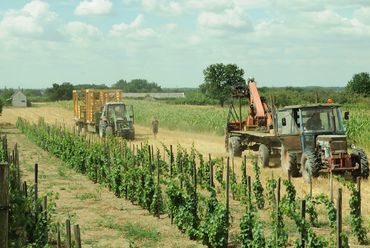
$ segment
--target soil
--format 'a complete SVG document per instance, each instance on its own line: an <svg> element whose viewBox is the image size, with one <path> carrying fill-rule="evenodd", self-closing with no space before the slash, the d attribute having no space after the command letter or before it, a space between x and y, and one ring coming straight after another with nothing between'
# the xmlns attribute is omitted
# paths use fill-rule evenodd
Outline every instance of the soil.
<svg viewBox="0 0 370 248"><path fill-rule="evenodd" d="M104 227L106 223L101 223L107 220L114 220L120 225L125 225L126 222L137 224L142 227L152 228L159 233L160 241L148 241L150 247L181 247L193 247L200 246L200 244L189 240L177 230L175 226L171 226L168 218L158 219L152 217L145 211L122 199L118 199L104 188L94 184L85 177L63 167L60 161L52 157L33 144L21 134L17 133L8 135L12 143L18 142L21 147L21 160L24 165L23 173L25 178L32 179L32 170L31 165L38 160L44 178L40 179L41 188L47 191L53 191L59 193L60 197L57 201L57 214L62 222L70 213L75 219L75 223L79 223L83 231L83 239L86 245L93 247L123 247L129 243L128 239L124 237L120 228L118 230ZM159 148L164 144L165 146L181 144L182 147L189 148L193 146L201 153L208 157L208 153L215 157L227 157L228 155L225 151L223 137L204 134L165 130L159 127L159 132L156 138L152 135L150 127L135 125L136 139L132 144L139 144L143 142L148 142ZM36 122L41 116L47 122L73 128L73 112L62 108L45 105L31 108L5 108L0 119L0 123L9 123L14 125L18 116ZM313 179L312 191L314 196L323 193L330 194L328 175L322 174L318 179ZM270 163L271 167L262 170L261 180L264 187L271 176L285 178L281 168ZM240 203L231 201L234 219L232 230L237 229L239 220L243 212L243 208ZM292 180L300 197L309 193L309 185L303 182L303 178L293 178ZM349 194L348 189L343 189L344 230L348 230L348 218L349 208L348 204ZM365 203L370 200L370 181L365 179L362 183L362 202ZM363 203L362 212L365 227L370 228L370 210ZM235 158L235 171L240 178L241 158ZM336 199L337 189L342 186L334 180L334 199ZM366 247L356 245L357 243L354 239L350 238L351 247ZM247 174L251 174L251 162L248 158ZM81 200L83 195L94 195L89 199ZM249 157L253 157L253 153L244 152ZM328 233L321 229L317 229L318 233ZM145 242L141 240L139 246L143 246ZM319 212L324 217L326 212ZM87 245L86 241L92 243ZM64 173L59 172L65 169Z"/></svg>

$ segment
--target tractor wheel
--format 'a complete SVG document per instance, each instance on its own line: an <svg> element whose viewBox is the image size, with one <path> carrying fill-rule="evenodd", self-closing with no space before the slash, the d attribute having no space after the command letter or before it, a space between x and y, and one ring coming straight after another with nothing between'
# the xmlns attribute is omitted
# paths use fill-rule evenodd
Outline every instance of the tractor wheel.
<svg viewBox="0 0 370 248"><path fill-rule="evenodd" d="M304 152L301 159L301 166L302 176L305 182L309 182L311 177L317 177L319 176L319 172L321 168L321 166L317 158L313 152L307 151L308 152Z"/></svg>
<svg viewBox="0 0 370 248"><path fill-rule="evenodd" d="M105 132L104 127L101 123L99 126L99 135L102 139L105 135Z"/></svg>
<svg viewBox="0 0 370 248"><path fill-rule="evenodd" d="M228 149L231 156L240 157L242 153L242 149L240 139L240 137L232 136L234 137L229 137L229 142Z"/></svg>
<svg viewBox="0 0 370 248"><path fill-rule="evenodd" d="M268 147L266 145L262 144L260 146L259 144L258 157L258 165L262 168L267 167L269 164L269 156L270 156Z"/></svg>
<svg viewBox="0 0 370 248"><path fill-rule="evenodd" d="M369 161L367 156L363 149L354 149L352 153L352 158L354 161L354 162L359 164L360 166L361 167L357 170L352 172L353 177L357 177L361 176L362 178L367 179L369 175Z"/></svg>
<svg viewBox="0 0 370 248"><path fill-rule="evenodd" d="M107 126L105 130L105 134L106 136L113 135L113 128L111 126Z"/></svg>
<svg viewBox="0 0 370 248"><path fill-rule="evenodd" d="M281 165L284 172L287 176L289 176L289 172L292 177L296 177L300 176L299 170L297 164L297 155L293 153L291 153L287 150L286 150L284 146L282 144L281 151Z"/></svg>

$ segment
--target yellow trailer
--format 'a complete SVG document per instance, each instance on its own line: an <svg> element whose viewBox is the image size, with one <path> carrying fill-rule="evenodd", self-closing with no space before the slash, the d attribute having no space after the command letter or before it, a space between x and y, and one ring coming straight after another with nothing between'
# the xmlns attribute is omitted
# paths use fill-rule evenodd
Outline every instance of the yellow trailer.
<svg viewBox="0 0 370 248"><path fill-rule="evenodd" d="M94 132L99 132L99 122L100 118L104 105L110 102L122 102L122 90L92 89L87 89L85 90L73 90L74 116L75 121L76 125L80 130L84 127L87 131Z"/></svg>

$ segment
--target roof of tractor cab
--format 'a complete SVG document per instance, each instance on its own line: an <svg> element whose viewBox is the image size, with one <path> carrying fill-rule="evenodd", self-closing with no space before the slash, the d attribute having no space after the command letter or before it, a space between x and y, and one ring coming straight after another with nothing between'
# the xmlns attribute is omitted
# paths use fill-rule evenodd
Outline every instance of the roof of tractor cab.
<svg viewBox="0 0 370 248"><path fill-rule="evenodd" d="M338 107L342 106L340 104L326 103L321 103L319 104L314 104L296 105L292 105L283 107L281 110L294 109L306 109L321 108Z"/></svg>
<svg viewBox="0 0 370 248"><path fill-rule="evenodd" d="M106 105L126 105L122 102L107 102Z"/></svg>

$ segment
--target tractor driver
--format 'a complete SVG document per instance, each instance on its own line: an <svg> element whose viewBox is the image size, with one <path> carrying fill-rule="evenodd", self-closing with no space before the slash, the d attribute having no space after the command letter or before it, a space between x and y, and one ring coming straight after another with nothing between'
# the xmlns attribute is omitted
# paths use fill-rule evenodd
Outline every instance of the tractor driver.
<svg viewBox="0 0 370 248"><path fill-rule="evenodd" d="M305 127L308 130L320 130L322 128L322 124L319 112L314 112L311 117L307 120Z"/></svg>
<svg viewBox="0 0 370 248"><path fill-rule="evenodd" d="M124 118L122 108L122 106L116 106L115 109L115 114L116 118Z"/></svg>

